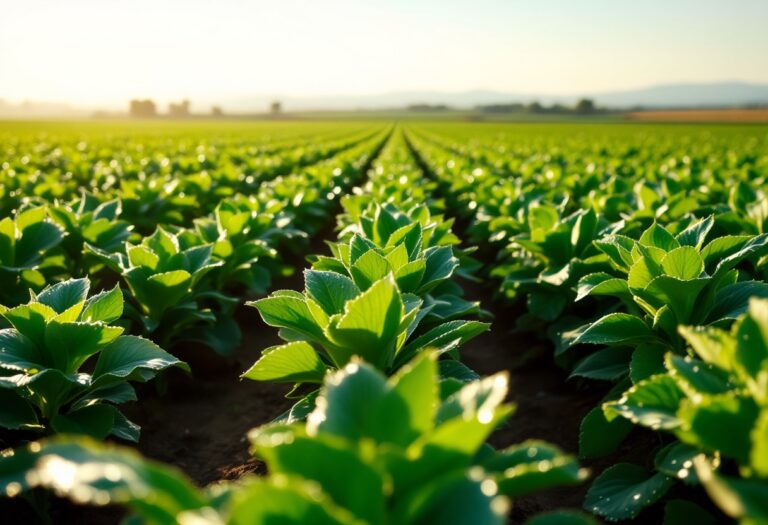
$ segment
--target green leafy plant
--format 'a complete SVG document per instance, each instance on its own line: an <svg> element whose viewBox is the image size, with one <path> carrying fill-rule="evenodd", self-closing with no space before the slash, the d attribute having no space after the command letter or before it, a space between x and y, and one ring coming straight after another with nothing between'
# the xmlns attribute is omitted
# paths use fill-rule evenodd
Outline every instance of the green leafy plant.
<svg viewBox="0 0 768 525"><path fill-rule="evenodd" d="M339 242L329 243L333 257L313 257L313 269L333 271L350 277L360 289L364 290L375 280L391 272L403 293L414 294L424 299L425 305L429 310L424 323L446 321L480 313L479 304L462 299L463 292L452 277L459 276L472 279L471 270L462 266L471 251L458 249L459 240L451 230L453 220L447 220L441 215L432 215L426 205L418 205L403 211L393 204L371 201L370 205L357 216L357 221L346 225L339 235Z"/></svg>
<svg viewBox="0 0 768 525"><path fill-rule="evenodd" d="M768 250L768 235L719 237L703 245L714 220L710 217L693 223L675 237L663 227L655 223L636 240L618 235L612 235L595 242L599 249L609 256L614 267L625 275L617 276L606 273L593 273L582 278L579 283L577 300L590 296L611 296L617 298L629 313L611 313L566 335L569 344L595 344L613 347L641 347L643 353L655 350L658 357L670 348L682 354L685 343L677 332L680 325L715 325L733 320L744 311L750 296L768 296L768 283L742 279L736 266L745 260L757 258ZM631 354L623 354L626 372Z"/></svg>
<svg viewBox="0 0 768 525"><path fill-rule="evenodd" d="M105 252L112 253L119 251L131 235L132 226L126 221L119 219L121 211L121 203L118 199L101 202L93 195L84 192L80 199L68 204L59 203L49 207L48 211L54 222L60 226L66 233L62 246L67 255L66 263L71 275L77 276L95 273L96 268L84 261L84 251L86 243Z"/></svg>
<svg viewBox="0 0 768 525"><path fill-rule="evenodd" d="M87 244L88 250L97 256L109 267L120 275L127 285L132 300L126 312L129 318L139 323L142 333L167 349L182 340L200 340L218 352L224 354L229 353L240 341L240 329L225 316L217 317L213 309L204 307L204 301L228 304L236 300L211 289L204 281L205 274L223 264L212 259L213 247L209 243L182 249L178 236L158 227L153 235L144 238L138 246L126 242L124 252L110 253Z"/></svg>
<svg viewBox="0 0 768 525"><path fill-rule="evenodd" d="M118 287L88 297L90 282L86 279L71 279L45 289L37 295L33 294L29 303L11 308L0 307L0 315L14 327L0 330L0 427L28 430L40 433L81 433L101 438L111 435L133 441L138 441L139 427L124 417L114 405L136 399L135 392L129 381L147 381L163 370L173 366L187 369L186 365L146 339L123 335L123 328L109 325L121 317L123 310L123 297Z"/></svg>
<svg viewBox="0 0 768 525"><path fill-rule="evenodd" d="M253 380L321 384L328 368L341 368L358 355L380 370L393 373L425 348L434 348L443 353L455 352L458 347L487 329L487 323L455 319L459 315L477 311L477 305L452 294L430 295L434 291L451 284L449 280L459 263L448 246L427 246L434 226L427 226L425 235L420 223L380 207L380 213L366 227L368 235L352 232L347 243L332 243L333 257L317 257L311 270L305 271L305 293L283 290L250 304L256 307L266 324L280 328L280 335L288 343L266 349L259 360L242 376ZM445 371L463 379L475 377L462 364L445 365ZM311 397L299 402L311 408Z"/></svg>
<svg viewBox="0 0 768 525"><path fill-rule="evenodd" d="M605 234L605 225L600 225L598 217L594 210L579 210L566 217L561 217L557 207L538 203L527 208L527 219L525 232L512 236L505 254L507 260L496 265L490 275L502 278L502 289L509 298L524 297L527 302L528 311L537 318L550 322L556 320L573 301L576 296L572 289L582 276L607 268L606 260L593 245L594 240Z"/></svg>
<svg viewBox="0 0 768 525"><path fill-rule="evenodd" d="M255 453L269 465L266 479L251 478L200 492L176 471L139 458L134 452L82 440L52 439L0 457L0 488L12 496L35 486L49 487L61 496L78 497L80 502L128 504L144 523L171 524L194 518L200 523L418 524L503 524L509 498L552 487L579 483L586 474L575 460L544 442L530 441L497 452L484 444L485 439L513 410L503 402L508 390L504 373L468 384L441 402L439 396L437 367L434 354L424 354L389 380L371 366L357 359L328 378L315 408L305 423L272 424L253 430L249 435Z"/></svg>
<svg viewBox="0 0 768 525"><path fill-rule="evenodd" d="M673 479L681 479L689 483L698 483L703 480L708 491L725 512L736 518L768 520L768 499L755 497L760 494L768 496L768 300L752 298L746 313L737 320L730 332L714 327L680 327L680 333L690 346L693 355L681 356L669 351L664 357L664 369L639 381L617 400L605 404L603 408L609 420L621 416L635 424L672 433L680 441L661 450L657 456L657 473L653 475L656 499L671 486ZM730 463L737 465L740 478L718 473ZM596 507L604 516L616 518L625 517L598 503ZM617 479L625 479L622 474L614 472ZM626 466L623 470L636 470L635 466Z"/></svg>
<svg viewBox="0 0 768 525"><path fill-rule="evenodd" d="M179 232L180 241L186 248L207 244L212 245L212 259L223 264L212 269L207 278L213 282L213 287L218 290L230 290L239 287L249 294L263 294L270 285L272 273L278 270L277 247L285 245L289 241L305 238L307 234L291 226L291 218L283 214L274 214L258 209L262 205L257 199L241 197L222 200L216 208L212 216L196 219L194 231L189 230Z"/></svg>
<svg viewBox="0 0 768 525"><path fill-rule="evenodd" d="M47 218L45 206L39 207L30 207L18 211L14 217L6 217L0 220L0 300L6 304L17 304L24 301L27 290L31 288L39 290L45 286L49 269L58 272L63 262L52 257L50 251L62 242L64 235L62 229Z"/></svg>

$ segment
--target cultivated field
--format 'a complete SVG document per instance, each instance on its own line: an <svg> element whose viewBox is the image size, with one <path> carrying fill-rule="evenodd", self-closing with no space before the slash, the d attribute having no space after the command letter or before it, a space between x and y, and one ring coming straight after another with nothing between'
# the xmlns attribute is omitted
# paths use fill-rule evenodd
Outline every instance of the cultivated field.
<svg viewBox="0 0 768 525"><path fill-rule="evenodd" d="M710 110L702 109L697 110L642 111L628 113L627 117L632 120L663 122L723 122L746 123L752 122L759 123L764 123L768 122L768 109L714 109Z"/></svg>
<svg viewBox="0 0 768 525"><path fill-rule="evenodd" d="M328 122L0 122L0 444L0 511L3 523L92 523L211 524L477 524L586 525L609 521L628 523L768 523L768 125L703 124L390 122L349 120Z"/></svg>

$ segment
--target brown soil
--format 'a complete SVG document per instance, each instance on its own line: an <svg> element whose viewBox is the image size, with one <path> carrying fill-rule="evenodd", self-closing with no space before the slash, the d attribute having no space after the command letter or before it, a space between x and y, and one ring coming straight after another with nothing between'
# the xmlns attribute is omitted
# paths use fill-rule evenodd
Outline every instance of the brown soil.
<svg viewBox="0 0 768 525"><path fill-rule="evenodd" d="M243 331L243 343L233 357L226 359L218 374L196 374L192 377L176 377L165 396L144 396L141 402L131 407L129 417L142 426L142 433L138 448L145 456L180 467L200 486L217 481L237 479L258 469L258 463L248 454L247 431L272 420L291 406L284 396L288 390L287 386L239 379L240 374L256 361L262 349L281 342L275 330L262 323L255 309L249 308L240 314L240 325ZM186 358L193 363L193 372L200 369L201 361L195 368L194 359Z"/></svg>

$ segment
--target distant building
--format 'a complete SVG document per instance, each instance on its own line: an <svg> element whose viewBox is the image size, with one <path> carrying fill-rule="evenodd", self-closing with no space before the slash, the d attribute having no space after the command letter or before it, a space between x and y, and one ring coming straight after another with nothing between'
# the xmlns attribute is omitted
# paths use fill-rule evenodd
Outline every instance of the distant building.
<svg viewBox="0 0 768 525"><path fill-rule="evenodd" d="M270 107L270 111L272 115L278 115L282 113L282 106L281 102L277 101L275 101L271 103Z"/></svg>
<svg viewBox="0 0 768 525"><path fill-rule="evenodd" d="M176 118L186 118L190 116L190 101L185 99L179 103L170 103L168 113L169 117Z"/></svg>
<svg viewBox="0 0 768 525"><path fill-rule="evenodd" d="M219 106L212 106L211 111L211 115L214 117L220 117L224 115L224 113L221 107Z"/></svg>
<svg viewBox="0 0 768 525"><path fill-rule="evenodd" d="M131 117L138 118L149 118L157 116L157 111L155 103L149 99L135 99L130 101L129 108L129 113Z"/></svg>

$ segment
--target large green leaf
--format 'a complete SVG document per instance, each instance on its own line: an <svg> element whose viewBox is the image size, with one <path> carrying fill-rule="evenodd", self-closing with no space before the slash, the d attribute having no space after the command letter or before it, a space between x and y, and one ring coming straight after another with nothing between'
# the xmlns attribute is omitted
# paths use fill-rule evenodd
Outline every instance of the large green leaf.
<svg viewBox="0 0 768 525"><path fill-rule="evenodd" d="M469 523L480 525L501 525L506 522L504 516L508 508L505 500L498 498L494 487L488 484L483 487L483 481L474 479L462 472L449 477L433 480L427 484L410 499L405 510L395 509L395 516L401 516L392 523L408 523L414 525L430 525L438 523L442 525L465 525Z"/></svg>
<svg viewBox="0 0 768 525"><path fill-rule="evenodd" d="M768 283L756 281L740 281L725 286L718 290L715 296L715 302L706 319L706 324L718 322L724 320L734 320L747 311L749 300L753 297L768 298Z"/></svg>
<svg viewBox="0 0 768 525"><path fill-rule="evenodd" d="M80 322L62 323L52 321L47 324L45 332L45 349L47 356L56 367L64 372L73 373L82 365L87 358L98 352L106 345L116 340L122 333L124 328L109 326L102 323L86 323Z"/></svg>
<svg viewBox="0 0 768 525"><path fill-rule="evenodd" d="M38 426L38 418L32 406L16 392L0 388L0 419L0 427L11 429L20 429Z"/></svg>
<svg viewBox="0 0 768 525"><path fill-rule="evenodd" d="M315 341L324 341L325 337L322 329L316 322L309 309L304 298L301 294L293 295L274 295L248 304L257 308L264 322L271 326L288 329L308 337Z"/></svg>
<svg viewBox="0 0 768 525"><path fill-rule="evenodd" d="M609 402L604 404L604 410L609 420L618 415L625 417L634 423L656 429L674 429L680 425L680 421L677 416L677 412L684 395L677 385L674 379L664 374L660 374L639 382L628 390L618 401Z"/></svg>
<svg viewBox="0 0 768 525"><path fill-rule="evenodd" d="M391 267L385 258L380 255L374 250L369 250L358 258L352 266L350 270L354 282L360 290L367 290L371 285L387 276L391 271Z"/></svg>
<svg viewBox="0 0 768 525"><path fill-rule="evenodd" d="M93 322L100 321L106 323L110 323L117 320L122 316L124 305L123 295L118 285L110 290L101 292L87 299L80 317L83 322Z"/></svg>
<svg viewBox="0 0 768 525"><path fill-rule="evenodd" d="M735 253L749 241L751 236L743 235L737 236L721 236L714 239L710 242L702 249L701 254L707 269L711 273L720 261Z"/></svg>
<svg viewBox="0 0 768 525"><path fill-rule="evenodd" d="M259 381L270 381L294 383L299 382L322 383L326 371L326 367L315 350L307 342L297 341L281 345L270 347L262 351L261 357L252 367L242 374L242 377Z"/></svg>
<svg viewBox="0 0 768 525"><path fill-rule="evenodd" d="M50 488L61 496L73 498L80 504L94 504L123 503L141 511L142 515L156 523L170 525L176 523L178 514L184 511L198 509L208 505L208 501L180 471L142 458L133 450L106 444L83 438L60 437L53 438L18 449L13 455L0 457L0 491L6 494L17 494L21 491L36 487Z"/></svg>
<svg viewBox="0 0 768 525"><path fill-rule="evenodd" d="M735 364L752 382L763 382L763 390L768 377L768 300L760 299L752 299L749 304L747 316L743 318L737 328L736 335L737 343L734 356ZM756 387L752 390L759 394L760 387Z"/></svg>
<svg viewBox="0 0 768 525"><path fill-rule="evenodd" d="M726 373L714 366L689 356L683 357L669 353L665 359L666 366L672 377L676 379L680 388L687 392L692 398L698 394L717 394L729 392L733 388Z"/></svg>
<svg viewBox="0 0 768 525"><path fill-rule="evenodd" d="M189 288L192 281L192 275L184 270L177 270L161 273L149 274L144 268L138 267L128 271L124 275L139 302L151 316L160 316L167 310L179 304L189 292Z"/></svg>
<svg viewBox="0 0 768 525"><path fill-rule="evenodd" d="M371 411L379 415L371 421L371 434L380 442L394 443L402 447L410 445L415 439L433 429L435 412L438 404L439 396L436 374L436 354L425 353L401 368L390 381L391 388L376 402L371 404Z"/></svg>
<svg viewBox="0 0 768 525"><path fill-rule="evenodd" d="M693 222L675 237L682 246L691 246L697 249L701 248L708 234L711 230L714 224L714 216L711 215L703 219Z"/></svg>
<svg viewBox="0 0 768 525"><path fill-rule="evenodd" d="M57 316L56 311L49 306L33 302L28 304L15 307L2 312L3 317L19 332L32 341L39 347L45 346L45 335L47 322Z"/></svg>
<svg viewBox="0 0 768 525"><path fill-rule="evenodd" d="M0 368L17 371L25 371L42 368L45 366L43 357L34 342L29 338L14 329L4 329L0 331Z"/></svg>
<svg viewBox="0 0 768 525"><path fill-rule="evenodd" d="M378 281L367 290L354 299L346 303L344 312L329 324L327 331L328 337L335 344L330 354L336 365L341 366L349 362L353 355L358 355L382 370L389 365L394 356L396 341L404 308L400 294L394 281L390 276Z"/></svg>
<svg viewBox="0 0 768 525"><path fill-rule="evenodd" d="M52 429L58 433L65 434L77 434L86 435L98 439L105 439L111 432L115 422L115 414L117 410L114 406L106 404L94 404L71 411L65 414L58 414L51 418L50 422Z"/></svg>
<svg viewBox="0 0 768 525"><path fill-rule="evenodd" d="M244 488L233 493L227 523L231 525L251 525L255 523L289 525L355 525L360 522L348 512L338 508L331 499L313 484L293 481L255 479L250 481ZM204 513L201 519L205 519Z"/></svg>
<svg viewBox="0 0 768 525"><path fill-rule="evenodd" d="M652 473L642 467L626 463L621 463L611 467L597 477L588 491L584 504L585 509L611 521L616 521L634 518L647 506L657 501L666 494L673 483L673 479L661 473Z"/></svg>
<svg viewBox="0 0 768 525"><path fill-rule="evenodd" d="M711 451L718 451L744 465L749 464L751 445L750 434L755 426L759 412L755 402L751 399L737 397L731 394L722 394L715 396L700 396L697 402L684 404L678 415L682 423L681 440Z"/></svg>
<svg viewBox="0 0 768 525"><path fill-rule="evenodd" d="M728 515L737 519L742 519L742 523L751 523L760 524L768 522L768 483L760 479L742 479L729 477L717 473L706 459L699 457L695 462L696 472L711 499Z"/></svg>
<svg viewBox="0 0 768 525"><path fill-rule="evenodd" d="M590 324L571 344L589 344L612 345L618 344L625 345L634 343L651 342L657 338L652 329L639 317L630 314L620 313L611 313Z"/></svg>
<svg viewBox="0 0 768 525"><path fill-rule="evenodd" d="M188 365L165 351L151 341L137 336L121 336L103 349L100 353L93 372L93 388L101 387L118 382L127 381L146 381L161 371L173 366L188 370Z"/></svg>
<svg viewBox="0 0 768 525"><path fill-rule="evenodd" d="M360 290L349 277L340 274L336 272L327 271L305 270L304 274L305 286L308 295L322 307L326 314L330 316L342 312L347 301L351 300L359 294Z"/></svg>
<svg viewBox="0 0 768 525"><path fill-rule="evenodd" d="M438 325L408 343L400 352L397 357L397 364L406 362L412 358L418 351L429 348L442 349L451 343L456 342L461 345L487 330L490 325L479 321L469 321L457 320L455 321L449 321Z"/></svg>
<svg viewBox="0 0 768 525"><path fill-rule="evenodd" d="M315 410L309 415L307 422L307 432L311 435L322 433L332 434L348 440L358 440L364 437L376 438L375 431L379 424L378 415L371 410L371 406L375 406L389 389L385 378L368 364L359 361L348 364L341 370L330 376L317 401Z"/></svg>
<svg viewBox="0 0 768 525"><path fill-rule="evenodd" d="M694 447L678 442L673 442L660 450L656 455L654 459L654 464L657 471L673 478L677 478L688 484L698 484L698 479L693 464L695 458L701 454L700 450Z"/></svg>
<svg viewBox="0 0 768 525"><path fill-rule="evenodd" d="M680 334L685 338L697 355L707 362L715 364L726 370L733 369L736 350L736 344L733 338L725 331L709 327L697 327L681 326L679 329Z"/></svg>
<svg viewBox="0 0 768 525"><path fill-rule="evenodd" d="M280 436L286 430L278 427L272 431L268 427L250 435L258 453L266 462L272 475L300 473L302 478L317 482L335 503L349 510L354 514L372 525L382 523L385 505L384 494L384 481L375 467L364 461L354 448L322 434L310 437L293 434L288 431L285 439ZM354 479L355 483L350 483L348 479ZM346 476L338 475L341 470Z"/></svg>
<svg viewBox="0 0 768 525"><path fill-rule="evenodd" d="M44 221L35 223L25 227L18 226L22 229L21 236L16 242L15 247L15 266L21 268L34 266L40 260L40 254L60 243L63 238L63 231L56 225L51 222Z"/></svg>
<svg viewBox="0 0 768 525"><path fill-rule="evenodd" d="M704 263L696 248L689 246L682 246L668 252L661 261L661 266L665 274L681 280L691 280L699 277L704 270Z"/></svg>
<svg viewBox="0 0 768 525"><path fill-rule="evenodd" d="M597 272L585 276L579 280L577 288L577 295L574 301L579 301L587 296L604 295L629 298L631 294L626 280L608 274L603 272Z"/></svg>
<svg viewBox="0 0 768 525"><path fill-rule="evenodd" d="M37 295L37 301L50 307L58 313L62 313L66 310L86 300L90 286L90 281L87 279L69 279L47 288Z"/></svg>
<svg viewBox="0 0 768 525"><path fill-rule="evenodd" d="M395 273L396 281L402 292L407 293L411 293L416 291L421 283L426 270L426 259L417 259L406 264L399 268Z"/></svg>
<svg viewBox="0 0 768 525"><path fill-rule="evenodd" d="M762 408L755 425L751 432L752 452L751 450L750 463L759 476L768 477L768 408Z"/></svg>
<svg viewBox="0 0 768 525"><path fill-rule="evenodd" d="M495 477L501 493L511 497L516 497L557 486L572 485L578 484L587 477L587 471L581 468L576 460L572 457L564 454L561 450L554 446L538 440L529 440L501 451L482 463L483 467Z"/></svg>
<svg viewBox="0 0 768 525"><path fill-rule="evenodd" d="M426 266L421 285L416 293L422 294L429 291L442 281L450 277L459 265L459 261L453 254L452 248L448 246L443 246L439 247L433 247L425 251L426 261Z"/></svg>
<svg viewBox="0 0 768 525"><path fill-rule="evenodd" d="M639 243L645 246L661 249L668 252L676 248L680 247L680 243L662 226L654 222L648 229L644 231L639 240Z"/></svg>

